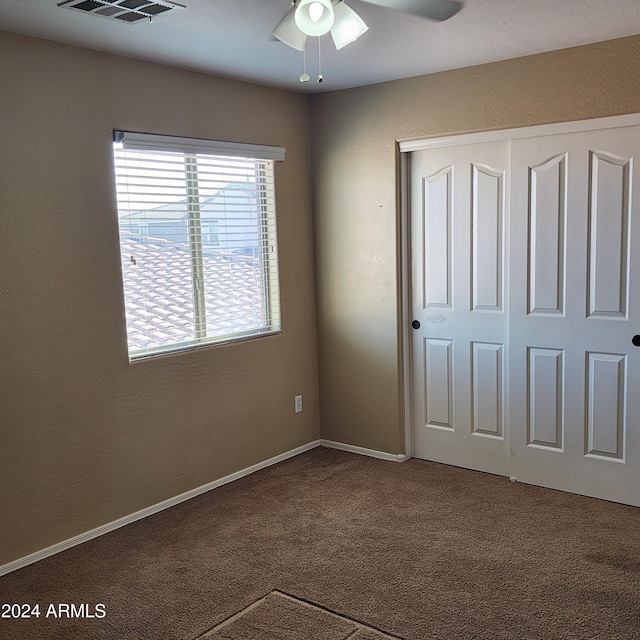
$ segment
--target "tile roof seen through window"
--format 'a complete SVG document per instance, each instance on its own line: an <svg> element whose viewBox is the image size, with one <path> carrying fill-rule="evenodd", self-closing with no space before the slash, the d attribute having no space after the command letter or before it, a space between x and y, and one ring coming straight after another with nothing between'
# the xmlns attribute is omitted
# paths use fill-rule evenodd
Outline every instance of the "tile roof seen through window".
<svg viewBox="0 0 640 640"><path fill-rule="evenodd" d="M132 353L150 348L185 343L194 339L194 308L191 275L191 259L188 244L155 238L138 236L121 231L121 248L129 349ZM208 251L202 258L205 277L205 294L208 336L223 336L259 328L263 323L263 303L261 291L261 262L253 256L236 253Z"/></svg>

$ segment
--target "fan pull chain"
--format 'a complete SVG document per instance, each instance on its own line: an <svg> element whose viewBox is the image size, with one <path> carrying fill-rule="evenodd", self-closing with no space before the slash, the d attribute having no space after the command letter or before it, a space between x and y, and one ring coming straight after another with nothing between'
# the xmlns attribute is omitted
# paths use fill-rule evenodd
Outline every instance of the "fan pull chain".
<svg viewBox="0 0 640 640"><path fill-rule="evenodd" d="M324 78L323 77L322 71L321 56L321 46L320 39L319 37L317 38L318 42L318 74L317 81L318 83L322 83Z"/></svg>
<svg viewBox="0 0 640 640"><path fill-rule="evenodd" d="M304 49L303 47L302 53L303 55L303 73L300 75L299 80L302 83L308 82L310 80L310 76L306 71L306 44Z"/></svg>

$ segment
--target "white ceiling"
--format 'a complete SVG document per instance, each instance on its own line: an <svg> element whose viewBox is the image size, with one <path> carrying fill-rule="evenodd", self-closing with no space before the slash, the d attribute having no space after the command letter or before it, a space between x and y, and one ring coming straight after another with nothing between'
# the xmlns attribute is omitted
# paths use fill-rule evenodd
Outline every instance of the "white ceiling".
<svg viewBox="0 0 640 640"><path fill-rule="evenodd" d="M156 18L151 22L128 24L58 7L59 0L0 0L0 29L160 62L180 67L306 92L329 91L424 74L632 35L640 33L640 0L466 0L462 11L446 22L436 23L355 0L346 0L371 27L360 39L336 53L330 35L321 38L323 83L317 85L317 47L315 39L308 40L307 69L313 79L302 85L298 79L302 69L302 54L271 38L271 32L290 5L290 0L177 0L187 7Z"/></svg>

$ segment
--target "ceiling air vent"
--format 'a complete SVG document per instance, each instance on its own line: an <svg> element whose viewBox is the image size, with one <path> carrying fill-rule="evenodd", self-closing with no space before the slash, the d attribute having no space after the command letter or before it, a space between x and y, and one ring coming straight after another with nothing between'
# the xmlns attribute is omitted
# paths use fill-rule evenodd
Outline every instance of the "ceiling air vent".
<svg viewBox="0 0 640 640"><path fill-rule="evenodd" d="M178 8L184 8L184 6L167 0L67 0L59 3L59 7L72 9L89 14L98 15L128 23L133 23L145 20L150 20L157 16Z"/></svg>

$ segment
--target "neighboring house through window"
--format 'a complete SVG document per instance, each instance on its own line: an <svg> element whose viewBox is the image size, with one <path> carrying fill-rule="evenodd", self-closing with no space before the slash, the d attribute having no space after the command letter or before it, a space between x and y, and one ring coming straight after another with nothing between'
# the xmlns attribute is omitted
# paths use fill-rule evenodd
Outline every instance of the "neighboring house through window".
<svg viewBox="0 0 640 640"><path fill-rule="evenodd" d="M284 160L284 148L268 147L114 131L114 154L127 333L130 359L274 333L280 331L280 318L275 206L274 160Z"/></svg>

